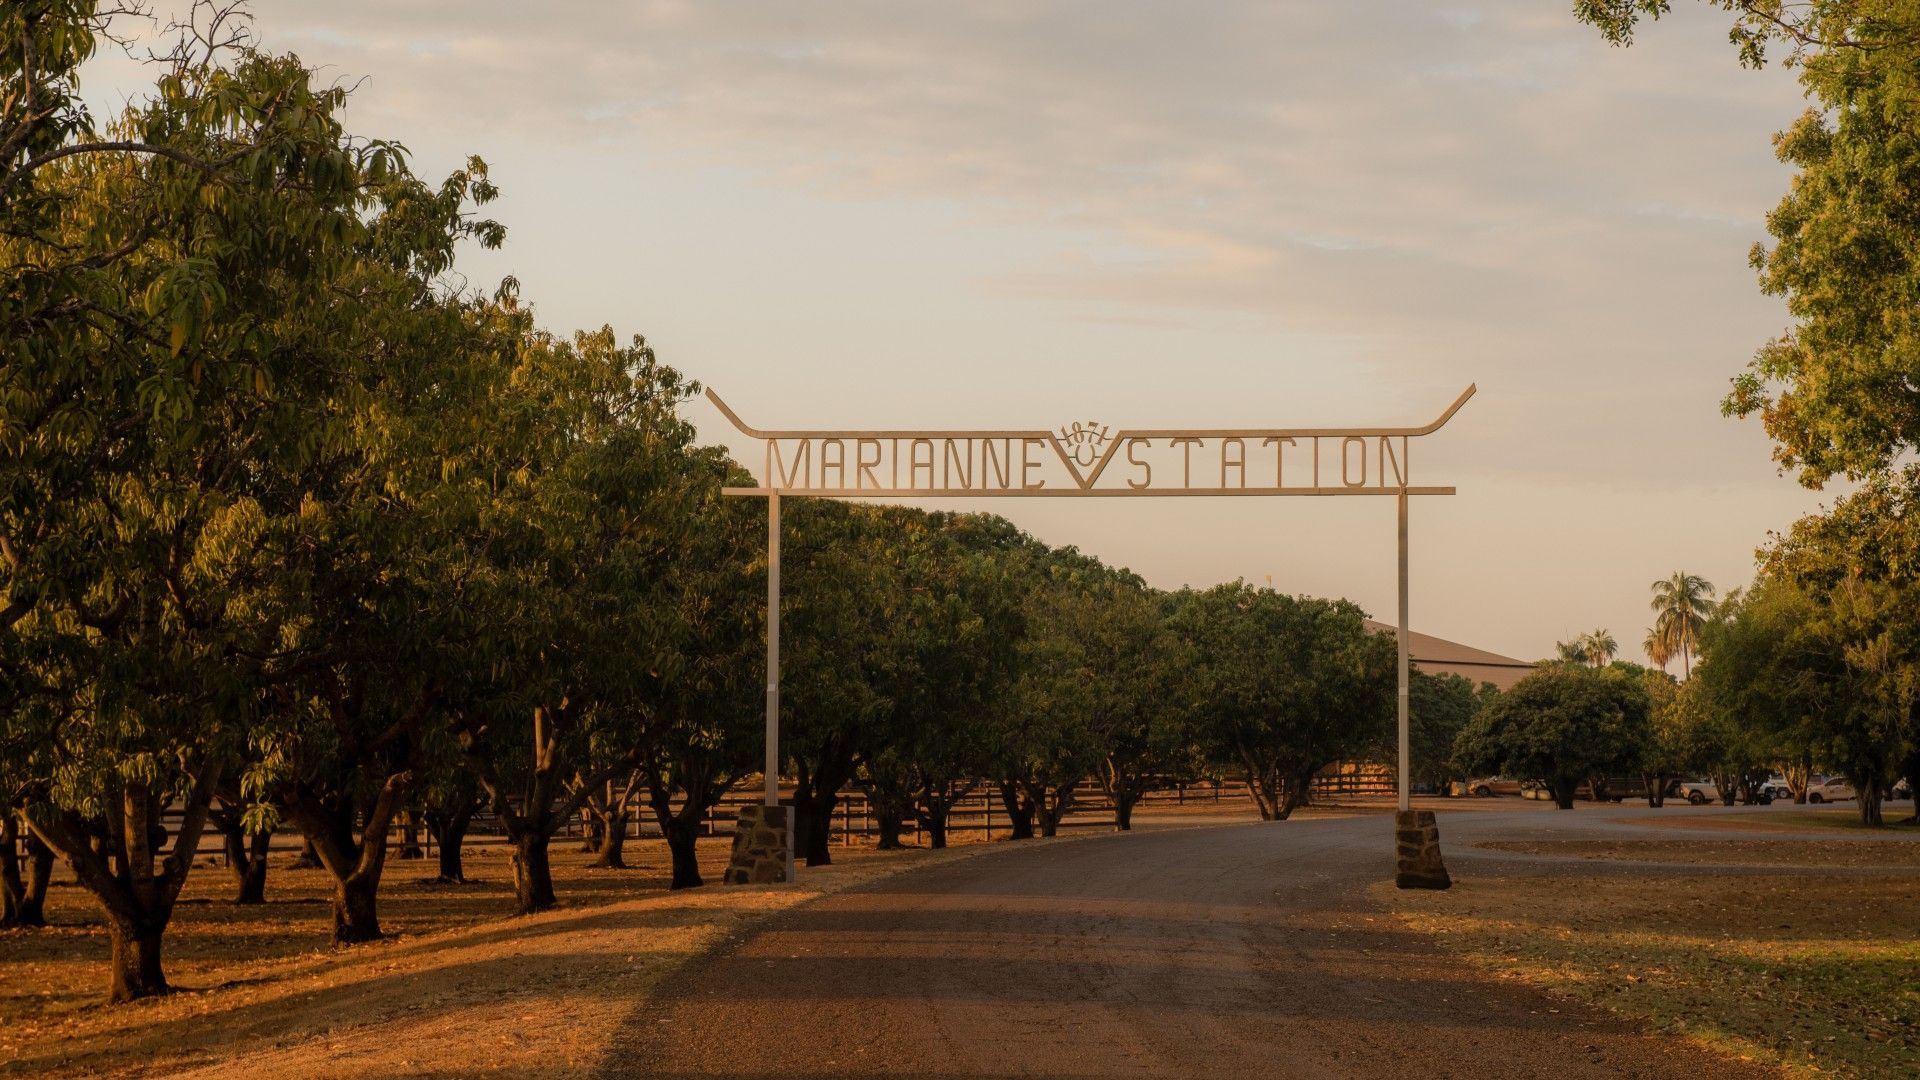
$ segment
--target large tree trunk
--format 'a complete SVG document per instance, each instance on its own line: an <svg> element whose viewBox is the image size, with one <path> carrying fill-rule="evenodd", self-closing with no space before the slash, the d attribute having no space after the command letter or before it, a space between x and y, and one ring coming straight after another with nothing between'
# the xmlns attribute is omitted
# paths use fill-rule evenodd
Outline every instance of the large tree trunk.
<svg viewBox="0 0 1920 1080"><path fill-rule="evenodd" d="M231 833L225 837L229 867L234 877L236 890L234 903L242 905L264 904L265 900L265 886L267 878L268 856L272 835L268 831L247 836L237 836Z"/></svg>
<svg viewBox="0 0 1920 1080"><path fill-rule="evenodd" d="M947 838L948 808L937 806L916 811L916 819L927 836L930 849L938 850L945 849L948 845Z"/></svg>
<svg viewBox="0 0 1920 1080"><path fill-rule="evenodd" d="M648 802L668 843L671 863L670 888L674 890L702 887L704 883L697 860L697 843L703 818L730 790L737 774L726 772L725 779L716 781L706 763L676 760L669 769L655 768L644 770ZM674 788L662 779L669 774L679 777L683 799L677 811L673 803Z"/></svg>
<svg viewBox="0 0 1920 1080"><path fill-rule="evenodd" d="M464 883L463 854L464 843L472 818L478 807L473 791L469 790L441 807L427 811L426 822L437 844L438 875L436 880L441 883Z"/></svg>
<svg viewBox="0 0 1920 1080"><path fill-rule="evenodd" d="M585 822L580 849L582 853L593 854L602 851L608 832L606 818L590 798L581 805Z"/></svg>
<svg viewBox="0 0 1920 1080"><path fill-rule="evenodd" d="M640 754L637 749L600 769L583 774L567 764L560 750L559 732L570 725L575 705L564 699L557 707L539 706L532 711L533 766L523 805L516 807L483 744L470 732L461 734L463 750L487 792L493 809L505 826L515 850L511 860L515 884L516 914L529 915L556 906L548 849L555 832L579 810L589 794L616 776L632 772Z"/></svg>
<svg viewBox="0 0 1920 1080"><path fill-rule="evenodd" d="M228 806L210 815L222 836L226 860L235 884L235 904L263 904L267 869L267 856L271 840L271 833L246 834L241 815Z"/></svg>
<svg viewBox="0 0 1920 1080"><path fill-rule="evenodd" d="M1862 825L1876 829L1883 826L1882 801L1884 791L1888 784L1882 771L1878 769L1856 769L1849 770L1855 789L1859 815Z"/></svg>
<svg viewBox="0 0 1920 1080"><path fill-rule="evenodd" d="M605 817L605 831L600 844L599 854L593 865L600 868L613 869L627 869L623 855L630 815L624 806Z"/></svg>
<svg viewBox="0 0 1920 1080"><path fill-rule="evenodd" d="M399 815L401 830L402 845L399 857L403 860L420 860L426 858L421 842L420 814L416 811L410 808Z"/></svg>
<svg viewBox="0 0 1920 1080"><path fill-rule="evenodd" d="M332 924L333 940L336 945L357 944L377 940L383 936L377 913L378 876L355 875L336 882L332 905Z"/></svg>
<svg viewBox="0 0 1920 1080"><path fill-rule="evenodd" d="M1277 764L1261 760L1244 746L1241 750L1242 760L1246 767L1248 788L1263 821L1282 820L1283 782L1281 771Z"/></svg>
<svg viewBox="0 0 1920 1080"><path fill-rule="evenodd" d="M1665 791L1668 778L1663 772L1643 775L1643 781L1646 785L1646 795L1649 807L1654 808L1660 808L1664 806Z"/></svg>
<svg viewBox="0 0 1920 1080"><path fill-rule="evenodd" d="M948 781L939 782L920 782L914 793L914 808L917 821L926 832L932 849L945 849L948 844L948 827L953 806L973 790L975 781Z"/></svg>
<svg viewBox="0 0 1920 1080"><path fill-rule="evenodd" d="M1011 781L1001 781L998 786L1001 800L1009 821L1010 834L1009 839L1014 840L1032 839L1035 835L1033 825L1035 810L1034 804L1025 798L1021 786Z"/></svg>
<svg viewBox="0 0 1920 1080"><path fill-rule="evenodd" d="M1716 794L1722 805L1730 807L1734 805L1739 794L1740 774L1736 772L1719 771L1719 772L1710 771L1708 779L1713 783Z"/></svg>
<svg viewBox="0 0 1920 1080"><path fill-rule="evenodd" d="M112 942L109 999L117 1003L167 992L168 988L161 962L161 941L180 890L191 867L222 768L216 763L205 764L183 803L181 822L169 854L160 858L158 849L167 837L159 822L166 802L142 783L121 781L118 798L106 801L108 831L102 834L74 813L49 811L29 819L29 827L71 866L78 881L97 898L106 916Z"/></svg>
<svg viewBox="0 0 1920 1080"><path fill-rule="evenodd" d="M1131 774L1116 765L1110 757L1097 775L1104 793L1112 804L1114 813L1114 824L1116 831L1130 831L1132 813L1135 805L1143 796L1146 784L1144 778L1138 774Z"/></svg>
<svg viewBox="0 0 1920 1080"><path fill-rule="evenodd" d="M321 868L322 863L311 839L303 837L301 852L290 865L290 869L314 869Z"/></svg>
<svg viewBox="0 0 1920 1080"><path fill-rule="evenodd" d="M896 850L902 848L901 836L906 819L913 811L913 800L895 786L873 778L865 787L868 810L876 820L879 834L878 850Z"/></svg>
<svg viewBox="0 0 1920 1080"><path fill-rule="evenodd" d="M807 866L831 865L831 830L834 811L838 803L838 792L827 792L802 800L797 799L794 805L801 845Z"/></svg>
<svg viewBox="0 0 1920 1080"><path fill-rule="evenodd" d="M553 908L558 903L553 888L549 858L550 834L542 829L522 828L513 839L515 850L512 860L516 901L516 914L527 915Z"/></svg>
<svg viewBox="0 0 1920 1080"><path fill-rule="evenodd" d="M164 994L171 991L162 966L162 942L166 923L165 919L115 917L108 919L111 947L110 986L109 1001L119 1003Z"/></svg>
<svg viewBox="0 0 1920 1080"><path fill-rule="evenodd" d="M879 836L877 850L898 850L904 847L901 838L904 826L904 815L896 810L881 809L875 814Z"/></svg>
<svg viewBox="0 0 1920 1080"><path fill-rule="evenodd" d="M17 850L18 820L11 808L0 807L0 928L11 928L21 925L19 915L25 896L25 886L22 878L19 854Z"/></svg>
<svg viewBox="0 0 1920 1080"><path fill-rule="evenodd" d="M1910 788L1920 787L1920 744L1915 744L1902 760L1900 766L1900 775L1907 780ZM1913 800L1914 812L1902 822L1910 824L1920 821L1920 795L1914 795Z"/></svg>
<svg viewBox="0 0 1920 1080"><path fill-rule="evenodd" d="M675 815L663 824L671 860L671 875L670 889L677 890L702 887L705 882L700 872L697 855L698 819Z"/></svg>
<svg viewBox="0 0 1920 1080"><path fill-rule="evenodd" d="M45 900L51 881L56 857L54 851L37 836L29 834L25 839L27 869L24 895L17 914L18 926L37 928L47 926L44 912Z"/></svg>
<svg viewBox="0 0 1920 1080"><path fill-rule="evenodd" d="M1297 768L1284 775L1284 788L1276 815L1274 820L1288 820L1293 812L1309 801L1312 789L1314 775L1318 771L1317 767Z"/></svg>
<svg viewBox="0 0 1920 1080"><path fill-rule="evenodd" d="M377 895L388 847L388 830L413 784L412 770L404 769L389 775L365 816L357 842L353 834L353 808L346 804L330 808L298 784L288 789L283 798L288 817L311 842L325 868L333 878L335 887L332 902L333 943L341 946L378 940L383 936L377 918Z"/></svg>
<svg viewBox="0 0 1920 1080"><path fill-rule="evenodd" d="M1578 779L1573 777L1555 777L1551 783L1552 791L1557 807L1562 810L1574 810L1574 799L1578 784Z"/></svg>
<svg viewBox="0 0 1920 1080"><path fill-rule="evenodd" d="M1790 763L1783 767L1783 775L1792 797L1792 802L1796 805L1806 805L1812 771L1811 756L1804 756L1799 760Z"/></svg>
<svg viewBox="0 0 1920 1080"><path fill-rule="evenodd" d="M1074 791L1074 781L1054 785L1040 784L1033 786L1030 795L1035 803L1041 836L1047 838L1055 837L1061 824L1073 805Z"/></svg>
<svg viewBox="0 0 1920 1080"><path fill-rule="evenodd" d="M839 801L839 792L853 776L855 771L853 759L844 756L834 760L825 760L812 767L801 761L793 803L796 831L796 849L803 854L807 866L831 865L831 830L834 811Z"/></svg>

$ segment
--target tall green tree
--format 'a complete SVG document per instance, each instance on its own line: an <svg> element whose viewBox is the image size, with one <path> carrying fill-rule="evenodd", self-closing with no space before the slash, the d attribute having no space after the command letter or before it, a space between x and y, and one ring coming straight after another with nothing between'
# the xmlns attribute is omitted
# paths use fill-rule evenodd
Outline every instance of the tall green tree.
<svg viewBox="0 0 1920 1080"><path fill-rule="evenodd" d="M1454 673L1431 674L1414 668L1410 671L1409 694L1409 778L1412 783L1427 785L1436 791L1444 792L1457 774L1452 758L1453 747L1460 733L1471 720L1475 708L1476 688L1472 681ZM1390 760L1390 755L1397 752L1397 743L1392 747L1380 746L1380 760Z"/></svg>
<svg viewBox="0 0 1920 1080"><path fill-rule="evenodd" d="M1751 590L1722 606L1705 630L1707 653L1698 675L1703 697L1698 713L1713 713L1746 730L1747 737L1763 744L1761 756L1781 769L1796 802L1805 802L1810 772L1828 761L1832 743L1831 724L1840 719L1835 691L1845 686L1845 657L1832 639L1815 631L1823 616L1817 595L1786 580L1761 578ZM1695 772L1711 768L1713 752L1702 752L1699 739L1688 740L1687 766Z"/></svg>
<svg viewBox="0 0 1920 1080"><path fill-rule="evenodd" d="M689 467L694 431L676 412L696 387L658 359L641 338L624 344L607 328L566 338L529 334L497 398L482 405L493 428L486 459L468 463L475 483L490 488L470 537L479 559L475 601L493 620L471 650L459 725L461 744L512 844L517 911L526 914L555 905L548 848L553 836L607 780L632 773L645 755L646 731L657 715L649 706L685 667L674 606L673 559L700 524L688 507L712 481Z"/></svg>
<svg viewBox="0 0 1920 1080"><path fill-rule="evenodd" d="M476 166L437 191L411 177L396 147L347 135L339 119L346 91L316 85L298 59L264 54L201 24L165 63L154 91L98 129L77 99L78 69L106 27L92 3L27 3L0 12L6 94L0 96L0 404L0 592L0 650L30 787L27 820L105 909L113 947L110 994L117 1001L165 991L161 942L216 794L243 772L267 695L267 672L288 630L283 558L320 528L296 480L321 463L360 460L363 425L377 409L383 355L331 350L328 336L361 320L385 323L395 301L428 306L460 240L499 241L499 228L468 213L492 192ZM170 805L183 814L170 835L160 822Z"/></svg>
<svg viewBox="0 0 1920 1080"><path fill-rule="evenodd" d="M896 554L890 547L886 524L890 508L842 504L828 500L799 500L783 510L781 751L794 779L795 848L810 866L831 863L831 818L845 788L868 757L890 745L889 725L895 713L873 675L892 661L891 620L907 590Z"/></svg>
<svg viewBox="0 0 1920 1080"><path fill-rule="evenodd" d="M1902 0L1817 0L1789 5L1772 0L1708 0L1735 15L1732 35L1743 63L1756 68L1783 51L1812 104L1774 143L1780 159L1797 171L1791 186L1766 222L1772 245L1756 245L1751 256L1765 292L1784 298L1794 323L1786 333L1762 346L1723 403L1729 415L1760 415L1776 445L1775 458L1811 487L1837 476L1860 479L1883 470L1920 445L1920 255L1919 145L1912 134L1920 124L1920 10ZM1668 0L1578 0L1575 12L1620 45L1631 42L1642 18L1657 19L1669 10Z"/></svg>
<svg viewBox="0 0 1920 1080"><path fill-rule="evenodd" d="M1287 596L1239 582L1182 594L1174 625L1194 646L1201 713L1217 752L1243 766L1263 820L1284 820L1309 797L1314 776L1329 764L1358 757L1385 743L1395 712L1395 645L1393 637L1368 631L1362 611L1349 602Z"/></svg>
<svg viewBox="0 0 1920 1080"><path fill-rule="evenodd" d="M702 886L696 846L704 816L746 776L759 770L764 747L765 505L754 500L721 497L723 482L746 486L746 475L716 449L695 453L692 467L708 479L693 491L700 527L687 536L669 586L675 641L682 657L677 678L662 686L652 722L647 726L640 768L646 800L670 850L672 889Z"/></svg>
<svg viewBox="0 0 1920 1080"><path fill-rule="evenodd" d="M1024 645L1019 685L998 717L1003 730L997 737L996 772L1016 839L1029 835L1036 822L1041 836L1053 836L1073 808L1080 784L1105 765L1110 747L1103 735L1118 718L1111 711L1128 678L1113 671L1116 658L1108 603L1132 575L1117 576L1109 567L1073 548L1049 549L1037 546L1027 551L1025 601L1032 634Z"/></svg>
<svg viewBox="0 0 1920 1080"><path fill-rule="evenodd" d="M1460 768L1469 771L1488 770L1547 783L1561 809L1571 809L1578 785L1637 769L1650 737L1648 699L1638 679L1621 672L1552 664L1541 668L1487 702L1462 732L1454 749Z"/></svg>

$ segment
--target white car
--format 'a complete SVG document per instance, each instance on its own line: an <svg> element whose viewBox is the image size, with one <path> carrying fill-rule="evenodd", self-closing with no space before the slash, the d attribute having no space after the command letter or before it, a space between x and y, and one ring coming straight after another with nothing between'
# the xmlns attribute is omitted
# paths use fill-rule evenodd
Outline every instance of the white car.
<svg viewBox="0 0 1920 1080"><path fill-rule="evenodd" d="M1720 796L1717 788L1710 780L1683 780L1674 782L1670 788L1668 798L1683 798L1689 803L1696 806L1719 800Z"/></svg>
<svg viewBox="0 0 1920 1080"><path fill-rule="evenodd" d="M1807 796L1808 804L1818 804L1828 802L1853 800L1857 798L1857 793L1849 781L1843 777L1836 777L1818 785L1810 787Z"/></svg>

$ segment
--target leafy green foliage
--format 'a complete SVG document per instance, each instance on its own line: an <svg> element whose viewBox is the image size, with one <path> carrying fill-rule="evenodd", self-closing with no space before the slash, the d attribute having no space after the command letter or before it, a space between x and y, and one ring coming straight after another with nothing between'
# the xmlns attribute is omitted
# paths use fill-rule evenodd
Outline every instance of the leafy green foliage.
<svg viewBox="0 0 1920 1080"><path fill-rule="evenodd" d="M1314 774L1331 763L1356 759L1383 746L1395 716L1396 649L1393 637L1368 631L1361 610L1348 602L1289 596L1237 582L1181 594L1173 625L1193 644L1200 721L1215 751L1244 765L1264 817L1283 820L1309 797Z"/></svg>
<svg viewBox="0 0 1920 1080"><path fill-rule="evenodd" d="M1774 243L1755 246L1751 258L1765 292L1784 298L1795 322L1789 332L1762 347L1723 403L1729 415L1760 414L1777 444L1776 459L1812 487L1839 475L1858 480L1886 468L1920 441L1920 219L1920 127L1920 10L1903 0L1822 0L1790 5L1771 0L1708 0L1736 17L1730 36L1748 67L1764 64L1770 46L1784 46L1813 105L1775 139L1779 158L1797 169L1795 182L1766 222ZM1617 44L1629 44L1641 18L1657 19L1669 10L1668 0L1578 0L1575 12Z"/></svg>
<svg viewBox="0 0 1920 1080"><path fill-rule="evenodd" d="M1910 712L1920 679L1912 662L1915 528L1909 511L1916 478L1904 459L1920 446L1920 136L1920 8L1904 0L1813 0L1798 5L1759 0L1709 0L1736 17L1731 36L1747 66L1763 65L1771 47L1783 47L1813 105L1774 139L1778 157L1796 170L1792 186L1766 220L1772 245L1755 245L1750 258L1765 292L1783 298L1794 322L1787 332L1762 346L1722 404L1729 415L1759 414L1776 445L1775 460L1812 488L1839 477L1864 483L1825 516L1805 519L1766 553L1758 594L1706 630L1700 643L1709 653L1703 717L1718 760L1773 760L1801 778L1816 760L1844 769L1862 790L1862 819L1877 823L1879 787L1920 763ZM1651 657L1686 656L1706 610L1689 601L1689 582L1678 574L1653 604L1661 616L1647 642ZM1578 0L1575 13L1618 44L1630 43L1642 19L1657 19L1670 10L1667 0Z"/></svg>
<svg viewBox="0 0 1920 1080"><path fill-rule="evenodd" d="M1410 672L1409 731L1410 756L1409 773L1410 782L1417 785L1424 784L1443 792L1448 782L1459 774L1452 761L1453 747L1460 733L1471 720L1476 706L1476 688L1470 680L1453 673L1431 674L1415 669ZM1383 746L1378 756L1384 761L1391 756ZM1483 684L1489 692L1496 693L1491 684Z"/></svg>
<svg viewBox="0 0 1920 1080"><path fill-rule="evenodd" d="M1485 703L1462 732L1455 746L1456 761L1466 771L1490 771L1548 782L1562 808L1571 808L1574 789L1583 781L1638 769L1651 736L1648 695L1638 679L1626 673L1565 665L1547 665Z"/></svg>

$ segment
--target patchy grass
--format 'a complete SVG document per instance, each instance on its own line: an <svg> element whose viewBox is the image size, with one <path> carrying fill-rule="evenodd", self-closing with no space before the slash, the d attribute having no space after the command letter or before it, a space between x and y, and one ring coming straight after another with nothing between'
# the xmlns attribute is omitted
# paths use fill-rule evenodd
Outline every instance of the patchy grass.
<svg viewBox="0 0 1920 1080"><path fill-rule="evenodd" d="M1816 840L1722 839L1717 837L1676 843L1672 840L1621 838L1554 840L1488 841L1474 846L1535 855L1596 860L1621 860L1700 865L1742 865L1784 868L1813 867L1844 868L1877 867L1920 867L1920 842L1890 838L1885 842L1836 843Z"/></svg>
<svg viewBox="0 0 1920 1080"><path fill-rule="evenodd" d="M1375 897L1414 928L1432 935L1488 969L1643 1020L1658 1030L1684 1034L1728 1051L1786 1065L1795 1075L1920 1076L1920 904L1914 903L1915 881L1906 875L1732 876L1675 873L1656 877L1598 877L1572 873L1542 877L1468 880L1441 894L1380 888Z"/></svg>
<svg viewBox="0 0 1920 1080"><path fill-rule="evenodd" d="M1890 807L1882 806L1886 826L1882 829L1870 829L1860 821L1857 808L1851 803L1837 805L1833 810L1812 809L1777 812L1770 814L1764 819L1767 823L1796 828L1838 828L1859 830L1866 833L1895 832L1920 835L1920 823Z"/></svg>
<svg viewBox="0 0 1920 1080"><path fill-rule="evenodd" d="M1858 830L1863 836L1920 836L1920 825L1910 820L1904 804L1886 806L1886 828L1868 830L1859 820L1857 810L1850 804L1830 804L1825 808L1816 808L1769 810L1755 809L1743 812L1707 815L1689 815L1683 812L1670 817L1644 817L1615 819L1621 822L1690 831L1748 832L1774 830L1794 831L1839 829Z"/></svg>

